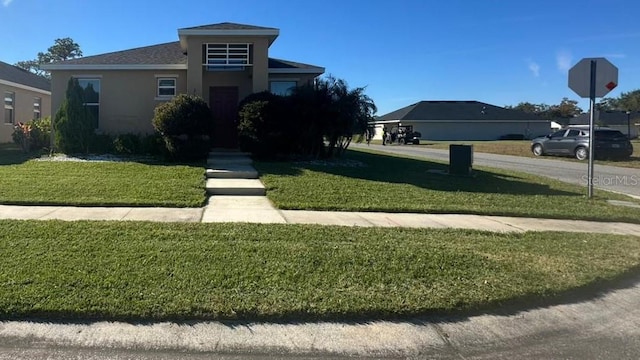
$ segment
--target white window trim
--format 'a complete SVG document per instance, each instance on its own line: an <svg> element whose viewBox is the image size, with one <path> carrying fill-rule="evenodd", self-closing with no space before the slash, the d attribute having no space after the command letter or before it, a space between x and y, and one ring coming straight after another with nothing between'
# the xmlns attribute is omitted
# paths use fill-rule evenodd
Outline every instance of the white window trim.
<svg viewBox="0 0 640 360"><path fill-rule="evenodd" d="M176 96L177 94L177 78L173 77L167 77L157 77L156 80L156 99L170 99ZM171 95L160 95L160 89L163 88L173 88L175 94ZM160 82L163 80L171 80L175 83L174 84L173 86L160 86Z"/></svg>

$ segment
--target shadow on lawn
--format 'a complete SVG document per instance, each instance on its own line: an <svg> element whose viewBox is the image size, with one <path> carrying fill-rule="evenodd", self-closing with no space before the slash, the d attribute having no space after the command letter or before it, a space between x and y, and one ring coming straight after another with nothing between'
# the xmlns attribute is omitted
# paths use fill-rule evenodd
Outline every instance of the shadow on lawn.
<svg viewBox="0 0 640 360"><path fill-rule="evenodd" d="M21 164L29 160L40 157L43 154L40 152L31 152L27 153L23 151L16 145L12 143L4 143L0 145L0 166L7 165L14 165Z"/></svg>
<svg viewBox="0 0 640 360"><path fill-rule="evenodd" d="M303 161L266 163L258 170L264 175L268 174L293 176L298 175L305 169L340 176L373 181L400 184L409 184L425 189L454 192L514 194L519 195L550 195L583 196L579 193L551 189L548 185L532 182L528 179L519 176L479 170L473 170L473 176L453 176L447 174L448 165L424 160L417 160L386 155L349 151L343 158L325 161Z"/></svg>
<svg viewBox="0 0 640 360"><path fill-rule="evenodd" d="M261 323L268 324L306 324L324 322L335 322L347 324L367 324L380 321L421 325L464 322L472 317L485 315L498 316L515 316L523 312L534 310L598 300L612 292L632 288L640 284L640 266L636 266L611 279L599 279L580 287L554 293L549 293L544 296L537 294L527 294L502 301L477 304L459 304L453 309L432 309L424 311L409 311L402 313L387 312L375 309L359 311L315 313L302 310L285 312L275 315L267 315L244 311L238 312L231 318L209 313L205 309L191 308L195 315L181 316L151 316L143 317L115 315L98 311L88 312L33 311L25 313L10 313L0 312L0 321L27 321L46 324L90 324L107 321L116 321L136 325L151 325L161 322L172 322L182 325L193 325L207 321L216 321L230 328L247 327Z"/></svg>

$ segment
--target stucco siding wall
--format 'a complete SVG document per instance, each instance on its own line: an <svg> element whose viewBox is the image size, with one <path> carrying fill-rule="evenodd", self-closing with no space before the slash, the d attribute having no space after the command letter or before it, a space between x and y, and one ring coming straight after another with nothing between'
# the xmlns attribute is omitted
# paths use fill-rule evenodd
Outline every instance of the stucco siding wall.
<svg viewBox="0 0 640 360"><path fill-rule="evenodd" d="M55 71L52 76L53 108L55 112L63 102L68 81L72 76L80 78L95 78L100 79L100 107L99 130L109 134L134 133L145 134L154 132L151 124L155 107L167 99L157 99L157 77L176 77L176 94L185 93L187 89L186 84L187 79L186 71L174 70L159 71L153 70L125 71L113 71L74 72L68 71Z"/></svg>
<svg viewBox="0 0 640 360"><path fill-rule="evenodd" d="M40 109L42 118L51 115L51 97L48 93L44 93L7 85L0 83L0 97L3 99L0 103L0 143L12 142L12 135L14 128L14 124L20 122L26 122L32 120L34 116L34 98L38 97L42 99ZM4 98L5 92L10 92L14 93L14 101L13 105L14 111L13 124L9 124L5 123L4 106Z"/></svg>
<svg viewBox="0 0 640 360"><path fill-rule="evenodd" d="M498 122L494 123L486 122L481 123L461 122L433 122L427 123L403 121L402 125L414 125L414 130L422 134L421 139L430 140L472 141L475 140L497 140L500 136L510 134L522 134L529 138L550 133L550 123L524 122Z"/></svg>

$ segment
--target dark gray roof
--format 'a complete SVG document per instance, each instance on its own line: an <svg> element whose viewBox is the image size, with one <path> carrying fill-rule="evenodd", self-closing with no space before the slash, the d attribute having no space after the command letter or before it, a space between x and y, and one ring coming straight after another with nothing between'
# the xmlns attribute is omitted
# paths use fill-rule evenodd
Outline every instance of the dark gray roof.
<svg viewBox="0 0 640 360"><path fill-rule="evenodd" d="M279 30L275 28L265 27L227 22L213 24L191 27L183 28L178 30Z"/></svg>
<svg viewBox="0 0 640 360"><path fill-rule="evenodd" d="M640 121L640 112L638 111L630 113L628 118L626 111L596 111L594 115L594 121L598 124L605 126L614 125L627 125L627 121L629 118L632 124L636 121ZM584 113L576 117L570 119L569 124L572 125L588 125L590 121L590 113Z"/></svg>
<svg viewBox="0 0 640 360"><path fill-rule="evenodd" d="M534 114L523 112L518 110L508 109L476 101L422 101L381 116L377 121L404 120L463 120L472 121L495 120L508 120L529 121L544 120Z"/></svg>
<svg viewBox="0 0 640 360"><path fill-rule="evenodd" d="M319 68L318 66L302 63L285 60L281 59L269 58L268 61L268 68L273 69L308 69Z"/></svg>
<svg viewBox="0 0 640 360"><path fill-rule="evenodd" d="M15 66L0 61L0 79L11 82L16 83L35 88L47 91L50 91L51 89L50 81L44 77L36 75L30 72Z"/></svg>
<svg viewBox="0 0 640 360"><path fill-rule="evenodd" d="M73 65L159 65L187 64L187 55L183 52L179 41L174 42L144 47L91 56L87 56L56 63L56 64ZM316 66L302 63L279 59L269 58L268 65L270 69L302 69L300 70L319 68Z"/></svg>
<svg viewBox="0 0 640 360"><path fill-rule="evenodd" d="M137 48L91 56L87 56L56 63L56 64L75 65L128 65L132 64L141 65L187 64L187 57L180 46L180 42L175 42L167 43Z"/></svg>

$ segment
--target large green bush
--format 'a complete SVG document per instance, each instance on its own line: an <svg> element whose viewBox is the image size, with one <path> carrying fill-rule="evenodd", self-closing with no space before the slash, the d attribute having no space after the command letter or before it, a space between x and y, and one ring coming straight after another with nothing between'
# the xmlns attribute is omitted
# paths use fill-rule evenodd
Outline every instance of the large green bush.
<svg viewBox="0 0 640 360"><path fill-rule="evenodd" d="M156 107L152 123L155 129L162 137L170 156L175 159L195 159L204 158L209 149L213 123L211 113L209 107L203 99L199 97L185 94L182 94L175 97L170 101L162 104Z"/></svg>
<svg viewBox="0 0 640 360"><path fill-rule="evenodd" d="M57 149L65 153L76 153L81 152L88 153L95 136L95 120L89 111L83 104L84 91L76 78L71 78L68 83L65 99L55 116L55 142Z"/></svg>
<svg viewBox="0 0 640 360"><path fill-rule="evenodd" d="M250 95L241 102L239 108L238 139L240 148L245 151L249 151L258 157L272 157L278 154L289 153L296 144L296 130L291 123L286 98L267 92L261 92Z"/></svg>
<svg viewBox="0 0 640 360"><path fill-rule="evenodd" d="M239 115L239 141L242 149L251 152L258 157L272 157L278 155L298 155L317 158L338 156L348 147L354 136L364 135L376 110L375 104L364 92L364 88L349 89L345 81L329 77L317 80L314 84L305 85L295 88L290 96L283 97L264 92L250 95L240 104Z"/></svg>

